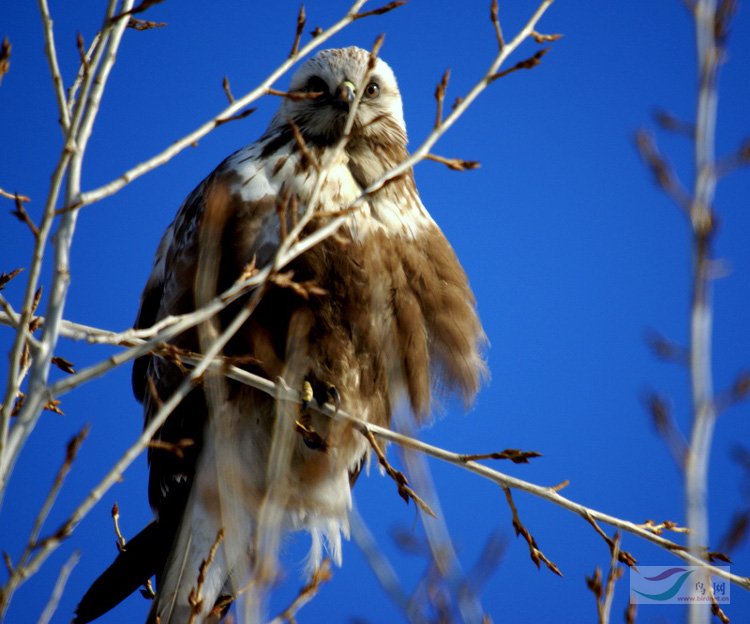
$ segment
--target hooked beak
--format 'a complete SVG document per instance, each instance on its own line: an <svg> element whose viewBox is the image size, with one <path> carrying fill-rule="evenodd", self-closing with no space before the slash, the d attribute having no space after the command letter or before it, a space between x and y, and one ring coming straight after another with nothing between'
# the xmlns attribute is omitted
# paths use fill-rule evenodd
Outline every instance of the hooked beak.
<svg viewBox="0 0 750 624"><path fill-rule="evenodd" d="M350 80L344 80L337 88L334 95L334 100L336 105L344 109L348 110L355 99L356 93L356 87Z"/></svg>

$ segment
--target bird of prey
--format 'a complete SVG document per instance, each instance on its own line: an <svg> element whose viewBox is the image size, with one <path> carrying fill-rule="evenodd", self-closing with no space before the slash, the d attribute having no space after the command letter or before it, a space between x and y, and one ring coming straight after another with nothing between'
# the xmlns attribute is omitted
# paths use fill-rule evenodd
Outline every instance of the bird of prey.
<svg viewBox="0 0 750 624"><path fill-rule="evenodd" d="M259 570L259 551L269 547L259 534L261 524L280 532L307 530L311 535L310 569L320 564L324 549L340 565L342 537L347 537L352 485L372 449L363 435L345 422L311 410L310 403L330 403L363 421L387 427L396 409L410 410L419 421L429 414L437 392L454 391L470 403L486 370L482 354L485 338L468 280L451 246L422 203L410 169L350 208L369 186L409 156L401 97L393 71L385 62L359 47L323 50L304 63L292 77L289 93L261 139L228 156L187 198L161 240L142 298L136 328L147 328L168 316L190 313L242 278L273 263L279 244L310 206L316 215L300 234L309 236L335 216L346 216L341 228L282 267L271 280L227 307L212 323L183 333L172 342L183 352L200 352L228 327L239 311L253 309L224 347L222 355L245 370L273 381L280 379L307 395L301 407L219 375L204 377L170 414L149 450L149 499L156 519L129 543L78 604L76 623L97 618L155 575L157 592L149 618L162 624L216 621ZM161 353L139 358L133 368L133 391L143 406L147 425L188 373L178 358Z"/></svg>

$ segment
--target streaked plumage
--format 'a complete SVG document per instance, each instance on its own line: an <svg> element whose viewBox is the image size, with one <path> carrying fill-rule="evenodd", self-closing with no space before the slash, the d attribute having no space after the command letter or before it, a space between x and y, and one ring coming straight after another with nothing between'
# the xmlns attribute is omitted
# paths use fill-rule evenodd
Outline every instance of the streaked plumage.
<svg viewBox="0 0 750 624"><path fill-rule="evenodd" d="M468 402L476 394L485 367L480 353L484 336L467 279L450 245L420 201L411 170L372 195L360 208L351 212L338 232L285 266L296 282L316 285L309 294L270 284L252 315L225 347L224 355L241 357L246 370L300 389L307 380L321 403L332 385L336 390L343 410L375 424L389 425L394 409L409 407L419 419L428 415L436 388L456 391ZM195 440L182 457L160 449L150 449L149 499L157 520L142 533L143 553L127 551L103 574L79 605L77 622L87 622L115 604L152 574L157 574L157 597L151 617L158 615L162 624L187 621L192 610L187 599L220 528L225 534L201 588L202 605L192 608L203 620L222 596L232 596L248 581L256 556L259 514L272 474L277 525L283 530L307 529L313 537L309 565L317 566L326 547L336 563L341 563L341 535L347 536L350 487L369 455L366 440L349 427L313 413L310 424L327 444L327 450L316 449L288 424L295 420L298 406L278 405L268 395L238 383L208 380L181 402L157 435L163 441ZM317 174L308 156L327 162L342 133L355 87L365 89L347 146L327 169L316 210L327 213L345 208L370 184L408 156L400 93L390 67L379 59L365 84L369 53L355 47L319 52L295 73L289 90L322 93L318 97L300 100L286 99L261 139L231 155L190 194L163 237L143 296L136 327L148 327L169 315L186 313L231 285L251 263L263 268L272 260L281 236L279 206L307 207ZM143 403L146 423L185 377L177 364L151 355L136 362L133 373L134 394ZM275 430L290 441L279 465L267 469ZM181 348L200 351L199 331L188 331L174 342ZM225 309L211 331L220 332L248 298ZM306 234L327 221L324 217L309 224ZM294 137L293 123L304 139L305 150ZM296 220L287 214L286 229Z"/></svg>

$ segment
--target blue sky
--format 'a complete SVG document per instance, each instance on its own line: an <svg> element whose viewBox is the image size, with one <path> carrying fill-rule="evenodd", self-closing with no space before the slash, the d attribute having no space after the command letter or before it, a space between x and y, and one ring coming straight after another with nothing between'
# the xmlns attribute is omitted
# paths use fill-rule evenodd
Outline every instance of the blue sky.
<svg viewBox="0 0 750 624"><path fill-rule="evenodd" d="M492 377L468 415L452 401L422 438L463 453L522 448L544 454L528 466L498 465L510 474L549 486L569 479L565 496L635 522L669 519L684 523L681 476L651 424L641 398L650 387L668 396L679 427L688 432L690 397L685 369L655 360L643 340L649 328L683 345L687 341L690 273L689 230L680 212L655 188L632 143L636 128L654 128L652 112L660 107L688 120L694 115L695 69L692 24L680 0L587 3L557 0L540 24L539 31L564 33L538 68L496 81L433 151L482 162L480 170L456 174L435 163L420 164L415 173L423 201L454 246L471 280L491 345L488 356ZM107 182L213 116L226 102L220 81L227 75L236 96L253 87L289 53L297 10L295 3L185 0L157 5L144 16L169 26L146 32L128 31L101 110L84 167L84 189ZM505 556L483 591L483 605L497 623L512 611L536 623L595 621L595 604L583 578L610 560L606 545L581 518L518 491L514 497L523 521L565 577L535 570L523 541L513 536L510 513L499 487L451 466L431 462L447 520L465 568L473 566L490 534L507 540ZM222 127L164 167L136 181L114 197L82 210L76 235L66 318L103 328L124 329L132 323L158 240L185 195L229 153L259 137L279 102L266 97L248 119ZM129 369L124 368L63 398L64 417L46 413L19 463L0 516L1 547L16 557L71 436L88 422L92 429L47 526L54 529L141 430L141 412L130 392ZM330 40L330 46L370 46L379 32L387 33L382 53L399 78L412 147L430 131L434 117L433 89L447 66L453 69L448 101L464 93L488 67L496 47L486 1L415 0L389 15L360 21ZM0 31L13 45L12 67L0 86L0 187L31 196L30 215L38 217L62 141L34 3L1 3ZM724 275L714 283L716 390L727 389L740 371L750 368L750 245L749 178L745 170L721 180L715 202L720 224L714 247ZM8 619L12 622L36 621L62 564L75 548L82 553L54 622L66 622L84 589L116 554L109 510L118 501L126 537L148 523L145 458L133 466L38 575L17 592ZM401 621L353 544L346 544L343 567L300 616L300 622ZM716 547L734 513L750 504L750 476L730 457L737 444L750 441L748 403L724 411L717 423L710 468L711 542ZM409 591L423 573L424 561L394 546L393 528L420 536L415 511L400 501L391 482L374 474L356 484L356 503ZM725 155L750 134L750 14L744 5L732 26L728 61L721 74L717 147ZM51 3L62 70L68 84L77 68L76 32L89 43L100 21L98 3ZM0 219L0 272L29 264L32 237L8 214L13 204L4 199ZM686 138L658 133L659 143L687 184L691 179L691 144ZM532 1L502 2L501 17L506 35L516 33L536 6ZM57 351L80 368L110 354L111 350L62 341ZM680 561L628 535L622 544L645 566ZM295 566L304 555L304 540L291 539L286 551L290 585L271 608L282 606L300 582ZM310 0L306 5L311 27L333 23L346 3ZM102 621L141 620L149 606L137 595ZM681 607L641 607L638 622L683 621ZM734 586L728 614L738 623L750 615L750 595ZM733 572L750 575L750 546L747 541L733 554ZM618 621L627 601L627 575L617 587L613 621ZM22 296L22 277L3 292L16 305ZM513 61L530 56L538 46L527 42ZM6 351L12 334L0 327L0 341ZM0 359L4 379L8 360Z"/></svg>

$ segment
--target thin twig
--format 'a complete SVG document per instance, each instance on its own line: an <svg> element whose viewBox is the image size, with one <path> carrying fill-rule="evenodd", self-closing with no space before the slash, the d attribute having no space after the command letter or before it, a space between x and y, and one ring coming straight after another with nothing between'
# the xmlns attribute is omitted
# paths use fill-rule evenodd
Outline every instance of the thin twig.
<svg viewBox="0 0 750 624"><path fill-rule="evenodd" d="M450 75L450 69L446 69L442 77L440 82L436 88L435 97L437 105L436 110L436 118L434 128L440 127L443 117L443 109L446 92Z"/></svg>
<svg viewBox="0 0 750 624"><path fill-rule="evenodd" d="M493 74L490 78L491 82L497 80L517 71L532 69L540 64L543 57L549 50L549 48L545 48L536 52L535 54L528 58L518 62L510 68Z"/></svg>
<svg viewBox="0 0 750 624"><path fill-rule="evenodd" d="M619 533L616 533L613 544L606 584L602 587L602 579L601 570L597 565L593 577L586 577L586 582L588 587L595 596L597 604L597 620L598 624L609 624L612 603L614 598L614 590L615 584L623 574L623 569L617 566L618 561L620 538Z"/></svg>
<svg viewBox="0 0 750 624"><path fill-rule="evenodd" d="M722 609L719 604L717 600L715 595L713 583L708 581L707 586L708 591L711 601L711 614L718 618L722 624L730 624L730 619Z"/></svg>
<svg viewBox="0 0 750 624"><path fill-rule="evenodd" d="M265 94L285 98L293 101L312 100L316 99L322 95L322 92L310 91L285 91L272 88L268 88Z"/></svg>
<svg viewBox="0 0 750 624"><path fill-rule="evenodd" d="M614 598L614 590L616 582L622 577L623 569L617 565L620 558L620 549L621 537L618 531L613 539L609 568L602 604L602 613L601 624L608 624L612 605Z"/></svg>
<svg viewBox="0 0 750 624"><path fill-rule="evenodd" d="M666 520L660 523L654 523L653 520L647 520L641 526L646 529L657 535L661 535L665 530L677 533L689 533L689 529L686 527L681 527L675 521Z"/></svg>
<svg viewBox="0 0 750 624"><path fill-rule="evenodd" d="M118 552L121 552L125 549L127 541L126 540L120 529L119 523L120 513L119 506L116 501L113 505L111 512L116 539L116 544Z"/></svg>
<svg viewBox="0 0 750 624"><path fill-rule="evenodd" d="M563 35L558 33L550 34L544 34L534 31L531 34L531 36L535 42L540 44L544 43L557 41L563 37Z"/></svg>
<svg viewBox="0 0 750 624"><path fill-rule="evenodd" d="M79 53L79 58L81 66L83 69L84 73L88 73L90 69L89 59L84 44L83 36L79 32L76 39L77 48Z"/></svg>
<svg viewBox="0 0 750 624"><path fill-rule="evenodd" d="M301 38L306 22L306 16L305 11L304 4L300 4L300 8L298 14L297 19L295 36L291 51L288 57L295 57L299 50L299 45Z"/></svg>
<svg viewBox="0 0 750 624"><path fill-rule="evenodd" d="M163 22L159 22L147 20L138 19L131 16L128 21L127 27L134 30L139 31L143 31L166 27L167 23Z"/></svg>
<svg viewBox="0 0 750 624"><path fill-rule="evenodd" d="M59 604L59 602L63 594L69 577L80 558L78 551L75 551L68 559L61 569L48 602L38 621L38 624L48 624L51 620Z"/></svg>
<svg viewBox="0 0 750 624"><path fill-rule="evenodd" d="M477 161L466 160L462 159L441 157L435 154L426 154L425 159L440 163L445 165L450 169L456 171L463 171L476 169L480 167L480 163Z"/></svg>
<svg viewBox="0 0 750 624"><path fill-rule="evenodd" d="M499 11L498 0L492 0L490 11L490 18L494 28L499 49L503 48L505 44L504 38L501 25L499 18Z"/></svg>
<svg viewBox="0 0 750 624"><path fill-rule="evenodd" d="M219 547L224 538L224 530L220 529L205 559L203 559L199 567L196 584L191 590L188 598L188 602L191 607L191 613L187 624L193 624L201 613L203 605L202 591L206 580L207 573L215 558Z"/></svg>
<svg viewBox="0 0 750 624"><path fill-rule="evenodd" d="M559 576L563 576L557 565L547 558L545 554L539 549L535 539L521 521L516 507L513 500L510 488L506 486L502 486L507 501L512 513L512 523L517 536L521 535L527 543L529 549L529 553L532 560L539 569L541 561L548 567L548 569Z"/></svg>
<svg viewBox="0 0 750 624"><path fill-rule="evenodd" d="M408 503L410 499L416 504L418 508L432 517L436 517L435 513L423 499L415 493L413 489L408 485L408 481L405 475L391 465L372 432L369 428L362 431L376 455L380 464L383 468L388 476L396 483L398 492L402 499Z"/></svg>
<svg viewBox="0 0 750 624"><path fill-rule="evenodd" d="M193 439L185 438L173 443L155 439L150 441L148 445L148 449L159 449L173 454L179 458L184 458L184 449L195 445L195 441Z"/></svg>
<svg viewBox="0 0 750 624"><path fill-rule="evenodd" d="M644 398L644 401L651 417L654 426L665 442L676 464L680 470L684 470L689 450L687 442L674 421L671 408L666 400L654 391L649 391Z"/></svg>
<svg viewBox="0 0 750 624"><path fill-rule="evenodd" d="M39 238L39 229L33 221L26 210L20 197L21 196L15 195L15 203L16 209L11 213L28 226L35 238Z"/></svg>
<svg viewBox="0 0 750 624"><path fill-rule="evenodd" d="M229 80L227 76L224 76L222 83L222 86L229 103L234 103L235 99L231 91Z"/></svg>
<svg viewBox="0 0 750 624"><path fill-rule="evenodd" d="M499 460L509 460L515 464L528 463L529 459L541 457L543 456L535 451L523 451L519 449L505 449L504 451L478 454L467 454L461 456L463 461L474 461L486 459Z"/></svg>
<svg viewBox="0 0 750 624"><path fill-rule="evenodd" d="M391 11L397 8L406 4L406 0L393 0L393 1L377 9L357 13L352 16L354 20L362 19L367 17L381 15Z"/></svg>
<svg viewBox="0 0 750 624"><path fill-rule="evenodd" d="M660 127L665 130L672 133L679 134L691 139L695 139L695 124L678 118L669 112L664 110L656 110L653 114L653 118Z"/></svg>
<svg viewBox="0 0 750 624"><path fill-rule="evenodd" d="M312 577L308 583L302 587L293 601L284 611L272 620L269 624L295 624L296 621L295 616L303 606L312 600L317 594L321 586L332 579L330 559L324 559L320 566L316 569Z"/></svg>
<svg viewBox="0 0 750 624"><path fill-rule="evenodd" d="M7 273L0 273L0 291L14 278L23 271L23 268L17 268ZM15 323L12 324L15 326Z"/></svg>
<svg viewBox="0 0 750 624"><path fill-rule="evenodd" d="M64 133L68 130L70 122L70 115L64 90L62 77L60 72L54 36L53 23L47 2L47 0L38 0L39 11L42 19L43 29L45 40L45 55L49 64L52 80L60 117L60 123Z"/></svg>
<svg viewBox="0 0 750 624"><path fill-rule="evenodd" d="M141 0L140 4L133 7L131 6L127 7L123 6L121 13L116 15L111 18L111 22L116 22L132 15L144 12L153 6L164 1L165 0Z"/></svg>
<svg viewBox="0 0 750 624"><path fill-rule="evenodd" d="M644 130L638 130L635 139L637 148L641 156L651 171L657 184L674 202L685 214L689 214L691 198L677 177L669 163L659 152L651 135Z"/></svg>
<svg viewBox="0 0 750 624"><path fill-rule="evenodd" d="M615 539L609 537L601 528L591 514L583 514L584 519L586 519L607 544L610 550L610 554L614 554L617 550L618 560L621 562L630 567L634 566L637 560L628 552L620 549Z"/></svg>
<svg viewBox="0 0 750 624"><path fill-rule="evenodd" d="M12 193L8 192L1 188L0 189L0 196L3 197L14 200L19 200L22 202L26 203L32 200L27 196L16 193Z"/></svg>
<svg viewBox="0 0 750 624"><path fill-rule="evenodd" d="M689 366L689 350L682 346L666 338L655 331L651 330L646 332L645 341L655 356L661 360L667 362L671 362L685 366Z"/></svg>
<svg viewBox="0 0 750 624"><path fill-rule="evenodd" d="M237 121L241 120L247 117L257 110L254 108L249 108L236 114L228 117L217 118L215 121L215 126L218 127L222 125L230 122Z"/></svg>
<svg viewBox="0 0 750 624"><path fill-rule="evenodd" d="M89 61L85 64L80 64L77 72L76 77L67 92L67 108L71 116L73 111L78 105L77 93L90 73L86 70L94 63L95 65L95 59L99 57L98 51L102 42L103 31L99 31L95 35L86 53L86 59Z"/></svg>

